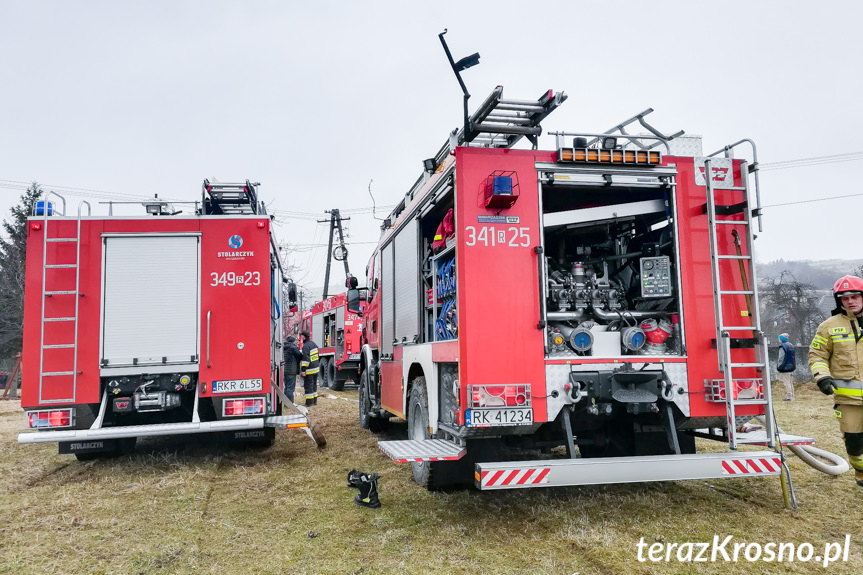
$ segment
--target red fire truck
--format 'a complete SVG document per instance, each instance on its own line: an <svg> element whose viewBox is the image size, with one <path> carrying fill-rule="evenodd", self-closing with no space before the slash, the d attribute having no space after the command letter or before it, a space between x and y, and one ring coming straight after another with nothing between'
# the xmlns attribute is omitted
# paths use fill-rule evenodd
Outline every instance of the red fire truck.
<svg viewBox="0 0 863 575"><path fill-rule="evenodd" d="M309 312L305 312L301 329L309 331L312 338L319 346L321 385L339 391L343 389L347 380L358 381L362 332L362 304L358 311L348 311L347 306L346 292L326 298L315 304Z"/></svg>
<svg viewBox="0 0 863 575"><path fill-rule="evenodd" d="M270 219L257 197L256 184L211 183L205 180L200 203L195 202L195 214L184 215L157 198L145 204L149 216L91 216L89 203L83 202L76 216L66 216L65 199L52 193L34 208L35 215L28 220L22 399L30 431L18 435L21 443L57 442L61 453L73 453L81 459L131 449L138 437L208 433L221 433L223 439L271 444L276 427L305 427L308 423L304 414L281 414L281 322L283 271Z"/></svg>
<svg viewBox="0 0 863 575"><path fill-rule="evenodd" d="M481 489L776 475L782 471L781 453L769 449L737 451L740 444L777 445L751 244L758 214L757 166L731 154L744 140L708 156L701 152L701 138L662 134L644 121L649 109L604 133L553 132L555 149L537 150L540 122L567 98L550 90L535 101L505 99L499 86L432 159L424 161L425 171L384 224L382 237L367 267L368 294L361 361L359 420L362 427L380 431L393 415L407 420L408 440L378 442L392 459L411 463L414 480L430 489L470 479ZM696 453L695 437L727 441L729 449L716 453ZM738 427L753 417L767 414L761 433L738 433ZM441 223L452 209L454 217L453 236L441 238ZM645 131L631 136L625 128L637 122ZM533 149L512 149L526 135Z"/></svg>

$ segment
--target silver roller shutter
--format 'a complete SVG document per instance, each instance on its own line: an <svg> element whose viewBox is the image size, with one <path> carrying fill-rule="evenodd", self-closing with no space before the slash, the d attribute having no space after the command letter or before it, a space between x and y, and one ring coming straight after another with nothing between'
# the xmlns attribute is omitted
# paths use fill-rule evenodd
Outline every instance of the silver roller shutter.
<svg viewBox="0 0 863 575"><path fill-rule="evenodd" d="M419 332L419 314L418 275L417 220L412 219L400 230L395 240L395 336L397 341L412 343Z"/></svg>
<svg viewBox="0 0 863 575"><path fill-rule="evenodd" d="M197 364L199 353L199 271L200 267L199 240L198 235L161 235L157 236L104 236L102 351L103 366L109 367L171 363Z"/></svg>

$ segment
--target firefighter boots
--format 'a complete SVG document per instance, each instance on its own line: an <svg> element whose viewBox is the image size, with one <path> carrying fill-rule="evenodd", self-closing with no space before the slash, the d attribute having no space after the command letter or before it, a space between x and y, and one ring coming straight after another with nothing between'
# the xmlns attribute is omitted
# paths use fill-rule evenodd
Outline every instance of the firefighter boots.
<svg viewBox="0 0 863 575"><path fill-rule="evenodd" d="M368 478L366 474L356 470L352 469L348 474L347 479L347 486L351 488L355 488L359 489L361 485L364 478Z"/></svg>
<svg viewBox="0 0 863 575"><path fill-rule="evenodd" d="M378 495L377 488L377 481L380 476L374 473L369 475L363 474L360 475L359 493L354 500L356 504L362 506L370 508L379 508L381 505Z"/></svg>

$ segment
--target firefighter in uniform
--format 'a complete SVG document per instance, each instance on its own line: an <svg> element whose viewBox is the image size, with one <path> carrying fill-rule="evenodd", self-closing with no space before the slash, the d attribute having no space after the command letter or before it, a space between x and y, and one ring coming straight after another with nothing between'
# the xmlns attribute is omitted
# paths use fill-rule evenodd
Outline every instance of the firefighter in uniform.
<svg viewBox="0 0 863 575"><path fill-rule="evenodd" d="M835 397L834 409L842 431L849 460L854 469L857 484L863 488L863 318L863 279L855 276L844 276L835 283L833 291L837 304L832 317L820 324L810 346L809 355L810 370L821 392Z"/></svg>
<svg viewBox="0 0 863 575"><path fill-rule="evenodd" d="M311 340L309 332L304 330L300 333L302 346L301 350L302 356L300 363L300 373L303 378L305 395L305 407L317 405L317 380L320 367L318 348L315 342Z"/></svg>

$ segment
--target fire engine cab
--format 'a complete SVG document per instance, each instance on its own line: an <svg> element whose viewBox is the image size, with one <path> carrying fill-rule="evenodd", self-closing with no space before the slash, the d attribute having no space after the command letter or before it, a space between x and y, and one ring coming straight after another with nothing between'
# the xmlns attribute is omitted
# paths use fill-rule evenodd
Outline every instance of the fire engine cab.
<svg viewBox="0 0 863 575"><path fill-rule="evenodd" d="M414 479L429 489L472 480L480 490L640 481L779 475L782 455L772 450L736 450L742 443L776 447L779 437L773 419L765 340L760 324L752 241L758 214L757 165L731 155L747 139L705 156L699 137L663 134L645 121L649 109L603 133L554 132L554 149L537 150L542 120L567 99L564 93L545 92L538 100L506 100L499 86L425 165L425 171L384 223L382 237L367 267L368 299L365 312L359 398L359 422L365 429L382 430L392 415L407 420L408 440L378 442L381 449L394 460L411 463ZM728 443L722 452L696 453L696 436ZM454 234L433 249L442 222L452 210ZM742 422L765 415L763 432L737 433ZM512 148L523 136L531 139L532 149ZM643 130L636 136L625 130L636 122Z"/></svg>
<svg viewBox="0 0 863 575"><path fill-rule="evenodd" d="M58 442L61 453L73 453L81 459L130 449L139 437L221 432L223 439L269 444L277 427L307 427L305 414L281 414L281 322L283 271L270 220L253 183L211 183L205 179L201 198L193 214L184 215L157 198L145 204L149 216L91 216L89 204L83 201L76 216L66 216L65 199L52 193L36 205L28 223L22 398L30 432L19 434L20 443Z"/></svg>

